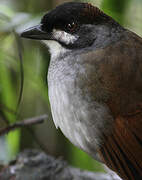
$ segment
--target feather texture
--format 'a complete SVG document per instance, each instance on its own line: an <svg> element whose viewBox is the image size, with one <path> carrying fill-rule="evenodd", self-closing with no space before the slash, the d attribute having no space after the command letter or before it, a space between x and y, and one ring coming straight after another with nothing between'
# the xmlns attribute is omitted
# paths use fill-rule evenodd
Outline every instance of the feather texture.
<svg viewBox="0 0 142 180"><path fill-rule="evenodd" d="M123 117L118 117L116 118L113 132L110 136L106 136L104 135L105 142L99 151L101 156L102 157L104 162L112 169L120 175L123 179L132 180L137 180L142 179L142 130L141 132L142 126L142 112L138 113Z"/></svg>

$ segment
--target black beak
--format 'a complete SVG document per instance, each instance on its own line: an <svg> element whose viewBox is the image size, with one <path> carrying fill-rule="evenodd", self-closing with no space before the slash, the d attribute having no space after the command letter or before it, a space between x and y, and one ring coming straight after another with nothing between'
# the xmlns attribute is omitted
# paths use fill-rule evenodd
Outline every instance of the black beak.
<svg viewBox="0 0 142 180"><path fill-rule="evenodd" d="M43 40L48 40L53 39L51 37L51 33L46 32L41 29L41 24L27 29L23 32L21 33L21 37L26 38L32 39Z"/></svg>

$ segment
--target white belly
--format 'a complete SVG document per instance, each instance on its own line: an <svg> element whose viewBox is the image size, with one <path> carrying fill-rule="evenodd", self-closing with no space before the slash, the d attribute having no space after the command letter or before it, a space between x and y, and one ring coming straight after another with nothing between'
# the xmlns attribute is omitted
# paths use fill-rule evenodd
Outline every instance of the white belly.
<svg viewBox="0 0 142 180"><path fill-rule="evenodd" d="M81 98L79 90L78 92L72 83L68 83L68 89L65 84L59 83L58 81L57 85L55 81L54 82L50 84L49 92L49 96L51 107L52 114L55 125L61 129L64 134L72 143L85 151L90 154L95 158L98 159L97 156L97 149L101 142L101 134L100 130L102 127L104 119L104 116L108 117L108 111L107 113L106 107L95 102L91 103L87 103ZM96 105L97 109L94 109Z"/></svg>

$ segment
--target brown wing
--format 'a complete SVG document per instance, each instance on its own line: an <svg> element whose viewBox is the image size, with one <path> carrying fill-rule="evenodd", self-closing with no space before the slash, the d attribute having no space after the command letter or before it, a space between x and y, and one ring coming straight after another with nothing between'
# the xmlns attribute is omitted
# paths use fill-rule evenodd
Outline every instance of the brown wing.
<svg viewBox="0 0 142 180"><path fill-rule="evenodd" d="M109 107L113 115L114 119L113 129L110 134L104 134L104 142L102 146L99 150L99 153L103 160L107 165L109 167L120 175L121 178L128 180L138 180L142 179L142 105L141 107L142 101L142 39L133 33L127 31L123 39L109 47L104 50L99 50L95 56L97 59L99 65L98 72L102 85L102 89L107 93L109 98L106 101L106 103Z"/></svg>
<svg viewBox="0 0 142 180"><path fill-rule="evenodd" d="M115 121L114 129L111 135L108 136L104 135L105 141L99 152L103 160L107 165L109 167L120 175L123 179L132 180L138 180L142 179L142 113L139 113L139 114L126 117L117 117Z"/></svg>

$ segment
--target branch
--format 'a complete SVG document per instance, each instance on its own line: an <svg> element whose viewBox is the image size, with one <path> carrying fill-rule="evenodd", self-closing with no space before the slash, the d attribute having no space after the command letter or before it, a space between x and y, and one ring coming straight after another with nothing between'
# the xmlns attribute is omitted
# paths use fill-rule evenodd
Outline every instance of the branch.
<svg viewBox="0 0 142 180"><path fill-rule="evenodd" d="M48 115L46 114L44 115L42 115L40 116L27 119L20 122L17 122L13 124L6 127L7 128L0 129L0 136L4 135L11 131L17 129L15 128L20 128L33 125L41 123L45 122L43 121L48 118Z"/></svg>

